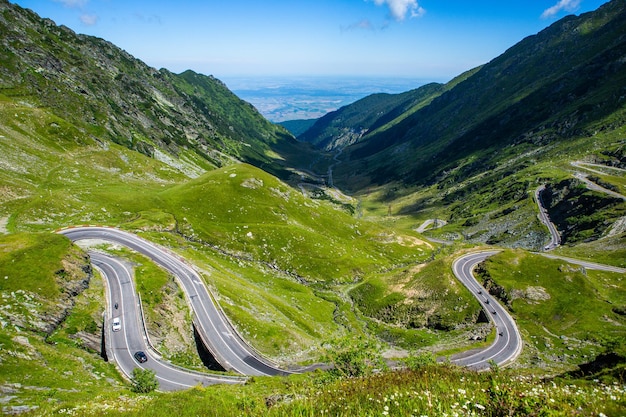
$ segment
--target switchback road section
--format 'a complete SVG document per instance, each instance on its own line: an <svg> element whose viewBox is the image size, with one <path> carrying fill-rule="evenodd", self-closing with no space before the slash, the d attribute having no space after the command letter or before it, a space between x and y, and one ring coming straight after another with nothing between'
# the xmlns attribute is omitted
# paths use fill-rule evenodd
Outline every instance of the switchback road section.
<svg viewBox="0 0 626 417"><path fill-rule="evenodd" d="M141 316L139 304L133 284L132 273L127 265L115 258L91 250L89 253L92 264L100 271L107 282L108 303L109 307L105 323L105 333L107 356L113 359L123 374L131 380L134 368L150 369L154 371L161 391L172 391L191 388L198 385L231 384L244 383L246 378L195 372L180 368L162 360L158 354L150 349L147 343L147 337ZM144 352L149 360L140 363L135 356L135 352ZM119 322L120 330L114 330L111 325L115 319Z"/></svg>
<svg viewBox="0 0 626 417"><path fill-rule="evenodd" d="M474 268L481 262L500 251L495 250L466 254L455 260L453 264L453 271L455 275L472 293L479 301L482 307L489 317L496 329L496 339L487 349L471 352L467 352L455 355L451 362L479 370L489 369L491 360L499 365L504 365L515 360L522 351L523 343L519 330L515 322L506 309L479 284L473 275ZM549 254L541 253L545 258L558 259L587 268L625 274L626 268L623 268Z"/></svg>
<svg viewBox="0 0 626 417"><path fill-rule="evenodd" d="M93 239L121 244L145 255L177 277L196 316L194 321L203 341L221 365L228 369L244 375L284 375L295 372L283 370L260 358L236 333L213 300L199 275L188 264L168 250L130 233L114 228L90 226L63 229L59 232L74 241ZM147 367L157 371L162 390L182 389L199 384L222 383L241 383L241 379L211 379L211 375L195 373L184 375L186 371L160 360L159 355L150 348L138 305L138 300L132 282L132 272L120 261L115 258L91 251L90 255L94 264L103 274L108 282L110 305L118 304L118 309L111 309L109 320L121 319L122 331L112 333L110 324L107 330L113 357L127 376L135 366ZM452 359L454 363L474 369L488 369L492 360L500 366L516 359L522 348L521 336L514 321L505 309L473 278L472 271L476 265L498 251L491 251L463 255L452 264L455 275L477 298L495 326L497 333L494 343L487 348L458 355ZM142 363L137 362L133 356L135 351L145 351L149 356L149 361Z"/></svg>
<svg viewBox="0 0 626 417"><path fill-rule="evenodd" d="M216 359L225 369L249 376L276 375L283 375L294 373L279 368L268 361L260 358L258 354L242 340L226 318L221 310L214 302L207 288L200 277L194 269L177 256L165 249L130 233L118 229L105 227L90 226L64 229L58 232L75 241L89 239L95 239L117 243L134 250L150 258L157 264L169 271L177 278L184 292L195 315L195 322L197 330L201 338Z"/></svg>
<svg viewBox="0 0 626 417"><path fill-rule="evenodd" d="M484 251L486 252L471 253L456 259L453 264L453 271L455 275L472 293L478 300L496 329L496 337L492 345L483 350L456 355L451 361L456 364L479 370L489 369L492 361L500 366L513 361L518 357L522 350L522 338L515 322L506 309L480 285L473 275L473 271L477 264L500 251Z"/></svg>

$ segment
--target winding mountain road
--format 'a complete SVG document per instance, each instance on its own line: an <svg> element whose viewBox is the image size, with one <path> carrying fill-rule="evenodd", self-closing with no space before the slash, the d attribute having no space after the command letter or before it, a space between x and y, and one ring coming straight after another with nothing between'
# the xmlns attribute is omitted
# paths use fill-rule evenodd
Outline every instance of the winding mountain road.
<svg viewBox="0 0 626 417"><path fill-rule="evenodd" d="M446 225L448 223L444 220L435 218L433 219L428 219L423 222L415 231L419 233L423 233L432 225L432 229L435 229L440 228Z"/></svg>
<svg viewBox="0 0 626 417"><path fill-rule="evenodd" d="M455 275L470 291L477 298L496 330L496 338L489 348L472 352L467 352L454 356L450 362L478 370L489 369L491 360L499 365L504 365L515 360L521 352L523 345L521 335L513 319L505 308L480 285L473 275L473 271L477 264L500 251L487 251L467 254L455 260L452 267Z"/></svg>
<svg viewBox="0 0 626 417"><path fill-rule="evenodd" d="M105 322L110 324L113 318L119 319L121 323L121 330L114 332L109 324L105 329L105 335L107 350L107 355L113 359L123 374L130 380L134 368L150 369L154 371L159 385L159 389L163 391L172 391L185 389L200 385L244 383L247 378L206 374L182 369L162 360L158 354L150 349L139 309L139 305L133 285L132 273L127 265L112 257L91 250L89 254L93 265L101 271L107 282L109 306L118 306L110 308L110 317ZM148 358L148 362L140 363L133 356L136 351L144 351Z"/></svg>
<svg viewBox="0 0 626 417"><path fill-rule="evenodd" d="M600 175L606 175L607 173L601 170L606 170L624 174L626 170L616 167L591 163L587 163L580 161L574 161L569 164L575 167ZM588 179L588 174L577 172L573 175L578 179L584 182L588 189L609 195L626 201L626 196L618 192L606 188Z"/></svg>
<svg viewBox="0 0 626 417"><path fill-rule="evenodd" d="M544 246L544 250L547 251L554 249L561 244L561 238L559 233L556 227L552 222L549 217L548 211L545 207L542 199L541 194L545 189L545 184L536 189L535 194L535 199L538 206L539 212L539 217L541 222L545 224L549 231L551 236L550 242Z"/></svg>
<svg viewBox="0 0 626 417"><path fill-rule="evenodd" d="M466 254L455 260L453 264L453 271L456 277L474 294L489 317L496 329L496 339L489 348L479 351L462 353L454 356L451 361L457 364L479 370L488 369L490 360L499 365L504 365L513 361L518 357L522 350L523 344L520 332L515 322L506 309L479 284L473 275L474 268L481 262L500 251L495 250ZM626 274L626 268L623 268L544 253L538 254L550 259L558 259L590 269Z"/></svg>
<svg viewBox="0 0 626 417"><path fill-rule="evenodd" d="M552 259L558 259L574 264L581 266L587 269L598 270L623 274L626 274L626 268L623 268L610 265L600 264L593 262L576 259L558 255L547 254L545 253L539 253L544 257Z"/></svg>
<svg viewBox="0 0 626 417"><path fill-rule="evenodd" d="M207 288L195 270L177 256L159 246L130 233L114 228L90 226L64 229L58 232L74 241L92 239L100 240L118 243L145 255L174 275L180 284L195 315L194 323L198 333L209 350L224 368L245 375L253 376L272 375L286 375L294 372L281 369L260 357L255 351L242 340L226 318L222 311L214 302ZM114 267L111 258L96 257L100 260L98 265L107 275L114 268L116 274L121 274L121 269Z"/></svg>
<svg viewBox="0 0 626 417"><path fill-rule="evenodd" d="M75 241L94 239L121 244L147 256L177 277L195 314L194 323L204 343L222 366L244 375L282 375L293 373L279 368L262 359L239 337L212 298L198 274L185 262L167 250L128 232L108 227L85 226L65 229L58 232ZM115 360L126 375L130 375L133 368L139 366L154 369L158 374L161 390L182 389L199 384L206 385L216 383L241 383L244 379L189 372L163 361L147 342L147 336L138 306L138 302L131 278L132 273L124 263L112 257L91 250L90 255L94 264L103 274L108 282L110 305L119 304L119 310L112 309L111 320L115 317L121 318L122 332L112 332L109 325L106 331L110 342L109 347ZM521 350L521 338L514 321L504 308L479 285L472 275L473 268L480 262L498 251L491 251L466 255L454 261L453 270L458 279L472 291L490 317L498 331L495 341L489 348L475 352L459 355L452 359L455 363L475 369L488 369L490 360L502 365L515 359ZM131 355L138 350L147 352L149 361L140 365Z"/></svg>

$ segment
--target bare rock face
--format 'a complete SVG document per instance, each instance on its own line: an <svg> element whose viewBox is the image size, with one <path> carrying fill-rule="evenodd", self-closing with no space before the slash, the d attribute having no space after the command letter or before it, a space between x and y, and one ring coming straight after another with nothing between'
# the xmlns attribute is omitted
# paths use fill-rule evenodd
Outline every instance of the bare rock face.
<svg viewBox="0 0 626 417"><path fill-rule="evenodd" d="M520 299L525 300L530 303L537 303L541 301L549 300L551 298L550 294L546 290L546 289L540 286L530 286L523 290L516 289L511 292L511 300Z"/></svg>
<svg viewBox="0 0 626 417"><path fill-rule="evenodd" d="M60 296L55 307L52 311L48 310L47 315L40 317L39 325L43 327L39 329L48 335L55 331L58 326L64 321L74 306L76 297L89 287L90 281L93 275L92 268L88 256L84 255L80 256L75 256L78 254L71 254L62 261L63 268L55 272L55 277L61 292Z"/></svg>
<svg viewBox="0 0 626 417"><path fill-rule="evenodd" d="M475 271L476 275L480 278L485 289L492 295L498 299L503 303L509 308L511 308L511 297L504 287L496 283L490 275L488 271L485 267L485 263L483 262L476 267Z"/></svg>
<svg viewBox="0 0 626 417"><path fill-rule="evenodd" d="M100 352L102 348L102 339L100 333L96 334L92 334L85 331L81 331L73 335L78 339L82 341L83 346L90 350L97 352Z"/></svg>
<svg viewBox="0 0 626 417"><path fill-rule="evenodd" d="M551 298L550 294L545 290L545 288L537 286L533 286L535 287L528 287L525 292L525 298L535 301L542 301L547 300Z"/></svg>
<svg viewBox="0 0 626 417"><path fill-rule="evenodd" d="M76 250L68 254L62 261L63 268L55 272L55 280L59 288L59 296L55 298L45 298L36 294L23 291L15 291L14 298L25 308L5 313L5 317L16 327L49 335L53 333L64 321L74 306L76 297L89 287L93 272L87 256Z"/></svg>
<svg viewBox="0 0 626 417"><path fill-rule="evenodd" d="M579 179L567 179L555 184L547 185L544 199L548 209L550 217L559 230L563 244L571 244L598 239L605 235L614 235L624 227L621 223L623 217L617 218L616 222L608 221L606 217L598 214L610 210L614 210L619 213L619 208L623 200L614 196L590 191L587 185Z"/></svg>

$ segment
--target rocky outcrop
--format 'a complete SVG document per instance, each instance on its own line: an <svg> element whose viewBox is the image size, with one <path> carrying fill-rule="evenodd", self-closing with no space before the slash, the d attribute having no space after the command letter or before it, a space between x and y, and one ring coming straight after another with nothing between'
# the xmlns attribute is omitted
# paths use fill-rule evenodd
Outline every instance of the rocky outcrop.
<svg viewBox="0 0 626 417"><path fill-rule="evenodd" d="M505 288L495 282L490 275L483 262L478 265L475 270L475 274L482 280L482 285L489 293L495 297L504 304L511 310L511 296L506 292Z"/></svg>
<svg viewBox="0 0 626 417"><path fill-rule="evenodd" d="M62 260L63 268L55 272L55 279L60 289L60 295L54 309L48 310L39 323L42 328L38 329L49 335L52 333L63 323L75 304L75 298L88 288L93 274L92 268L89 259L87 255L79 255L76 253L71 253Z"/></svg>
<svg viewBox="0 0 626 417"><path fill-rule="evenodd" d="M589 190L579 179L567 179L555 184L548 184L542 196L547 207L550 217L558 229L564 244L570 244L598 239L610 231L613 223L610 219L624 215L623 201L618 198Z"/></svg>

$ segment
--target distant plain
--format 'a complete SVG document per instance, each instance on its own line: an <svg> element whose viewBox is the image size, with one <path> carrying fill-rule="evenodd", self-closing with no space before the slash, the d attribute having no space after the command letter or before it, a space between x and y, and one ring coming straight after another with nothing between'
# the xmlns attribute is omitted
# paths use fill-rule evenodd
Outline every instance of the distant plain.
<svg viewBox="0 0 626 417"><path fill-rule="evenodd" d="M236 95L255 106L258 111L269 120L276 123L289 120L306 119L316 119L343 106L350 104L373 93L385 93L396 94L417 88L429 82L443 82L447 80L430 80L414 78L326 76L287 76L245 77L241 76L220 78Z"/></svg>

